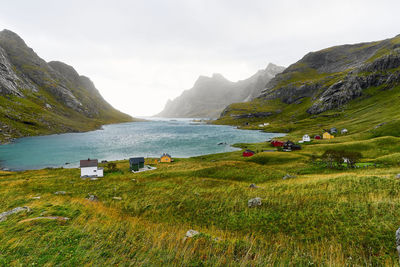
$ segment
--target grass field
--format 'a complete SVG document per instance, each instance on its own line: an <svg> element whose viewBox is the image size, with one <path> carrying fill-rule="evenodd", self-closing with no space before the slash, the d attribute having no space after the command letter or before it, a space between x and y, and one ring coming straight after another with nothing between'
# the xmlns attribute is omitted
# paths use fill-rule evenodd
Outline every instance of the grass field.
<svg viewBox="0 0 400 267"><path fill-rule="evenodd" d="M130 172L126 161L117 162L118 172L106 173L104 178L95 181L79 179L79 169L50 169L12 173L0 172L0 213L21 206L28 206L32 212L23 212L9 216L7 220L0 223L0 265L9 266L45 265L94 266L112 265L159 266L269 266L273 265L326 266L362 265L391 266L398 263L394 233L400 225L400 181L394 177L400 172L400 161L397 137L380 137L362 140L351 136L345 136L329 141L324 140L303 146L304 150L289 153L279 152L264 152L247 159L241 158L241 151L186 159L178 159L172 164L155 164L158 170L134 174ZM324 151L332 146L361 151L364 163L380 163L375 167L371 166L355 169L334 170L325 168L317 159ZM61 216L71 218L67 221L45 220L22 222L22 220L40 216ZM247 208L247 200L255 197L262 198L262 206L255 208ZM270 146L266 143L238 145L260 151ZM200 235L185 240L185 232L191 229L199 231ZM97 203L86 199L88 194L94 194L100 199ZM66 191L66 195L54 195L55 191ZM288 179L282 179L286 173L296 177ZM253 182L260 188L252 189L248 187Z"/></svg>

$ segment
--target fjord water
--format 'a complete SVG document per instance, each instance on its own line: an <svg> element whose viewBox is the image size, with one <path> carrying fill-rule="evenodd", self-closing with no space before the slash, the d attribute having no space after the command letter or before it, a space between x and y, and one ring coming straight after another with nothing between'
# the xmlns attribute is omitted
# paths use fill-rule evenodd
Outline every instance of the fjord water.
<svg viewBox="0 0 400 267"><path fill-rule="evenodd" d="M102 160L120 160L135 156L158 157L165 152L170 154L174 157L188 157L214 153L227 152L236 150L230 144L241 143L261 142L280 134L265 133L258 131L240 130L230 126L223 126L191 123L190 120L161 120L152 121L105 125L102 130L80 133L71 133L45 136L29 137L18 139L13 143L0 146L0 167L15 170L38 169L48 167L77 167L80 159L95 158ZM227 145L217 145L220 143L227 143Z"/></svg>

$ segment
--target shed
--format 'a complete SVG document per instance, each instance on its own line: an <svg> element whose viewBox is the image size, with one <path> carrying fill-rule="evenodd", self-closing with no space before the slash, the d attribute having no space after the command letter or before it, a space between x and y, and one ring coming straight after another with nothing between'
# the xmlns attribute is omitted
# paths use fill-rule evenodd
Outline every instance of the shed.
<svg viewBox="0 0 400 267"><path fill-rule="evenodd" d="M289 151L297 150L301 150L301 146L300 145L296 145L295 143L291 141L287 141L287 143L286 141L283 147L284 150Z"/></svg>
<svg viewBox="0 0 400 267"><path fill-rule="evenodd" d="M306 134L305 136L304 134L302 141L305 142L310 142L311 141L310 136Z"/></svg>
<svg viewBox="0 0 400 267"><path fill-rule="evenodd" d="M314 139L319 140L321 139L321 136L320 135L316 135L315 134Z"/></svg>
<svg viewBox="0 0 400 267"><path fill-rule="evenodd" d="M274 147L280 147L284 146L284 142L282 141L273 140L272 142L271 140L271 145Z"/></svg>
<svg viewBox="0 0 400 267"><path fill-rule="evenodd" d="M323 139L333 139L334 137L334 136L327 132L326 131L323 135Z"/></svg>
<svg viewBox="0 0 400 267"><path fill-rule="evenodd" d="M250 157L254 155L256 153L254 151L247 149L243 152L243 157Z"/></svg>
<svg viewBox="0 0 400 267"><path fill-rule="evenodd" d="M349 131L345 128L341 130L341 134L347 134L348 132Z"/></svg>
<svg viewBox="0 0 400 267"><path fill-rule="evenodd" d="M130 167L131 171L139 171L140 168L144 168L144 161L145 163L144 157L137 157L135 158L131 158L129 159Z"/></svg>
<svg viewBox="0 0 400 267"><path fill-rule="evenodd" d="M92 159L88 158L87 160L80 160L81 177L103 177L103 168L99 168L98 165L98 160L96 159Z"/></svg>
<svg viewBox="0 0 400 267"><path fill-rule="evenodd" d="M172 162L172 158L169 154L165 153L164 152L162 156L161 154L160 161L160 162L164 162L168 163Z"/></svg>

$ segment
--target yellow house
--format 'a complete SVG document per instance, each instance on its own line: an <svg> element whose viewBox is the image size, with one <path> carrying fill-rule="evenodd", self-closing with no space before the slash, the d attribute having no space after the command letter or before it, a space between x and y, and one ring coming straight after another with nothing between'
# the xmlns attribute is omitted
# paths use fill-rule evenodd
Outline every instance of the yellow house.
<svg viewBox="0 0 400 267"><path fill-rule="evenodd" d="M160 162L164 162L168 163L172 162L172 159L170 155L166 153L164 153L160 158Z"/></svg>
<svg viewBox="0 0 400 267"><path fill-rule="evenodd" d="M334 137L334 136L327 132L326 132L324 133L323 134L323 139L333 139Z"/></svg>

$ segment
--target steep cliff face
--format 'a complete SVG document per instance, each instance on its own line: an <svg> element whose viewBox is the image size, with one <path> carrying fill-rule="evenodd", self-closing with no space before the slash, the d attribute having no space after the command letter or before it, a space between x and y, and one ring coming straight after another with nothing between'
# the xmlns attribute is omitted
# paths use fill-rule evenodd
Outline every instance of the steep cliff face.
<svg viewBox="0 0 400 267"><path fill-rule="evenodd" d="M220 74L215 74L211 77L200 76L191 89L183 92L182 95L173 100L168 101L163 111L155 116L166 117L194 117L214 118L218 117L223 109L230 104L236 102L250 101L260 94L265 85L278 73L282 72L285 68L270 64L267 68L259 71L248 79L236 82L232 82L226 79Z"/></svg>
<svg viewBox="0 0 400 267"><path fill-rule="evenodd" d="M71 131L83 131L97 128L102 124L107 123L131 121L131 117L116 110L104 100L89 78L80 75L70 66L61 62L46 62L42 59L16 34L8 30L2 30L0 34L0 140L6 141L12 138L30 135L57 133Z"/></svg>

